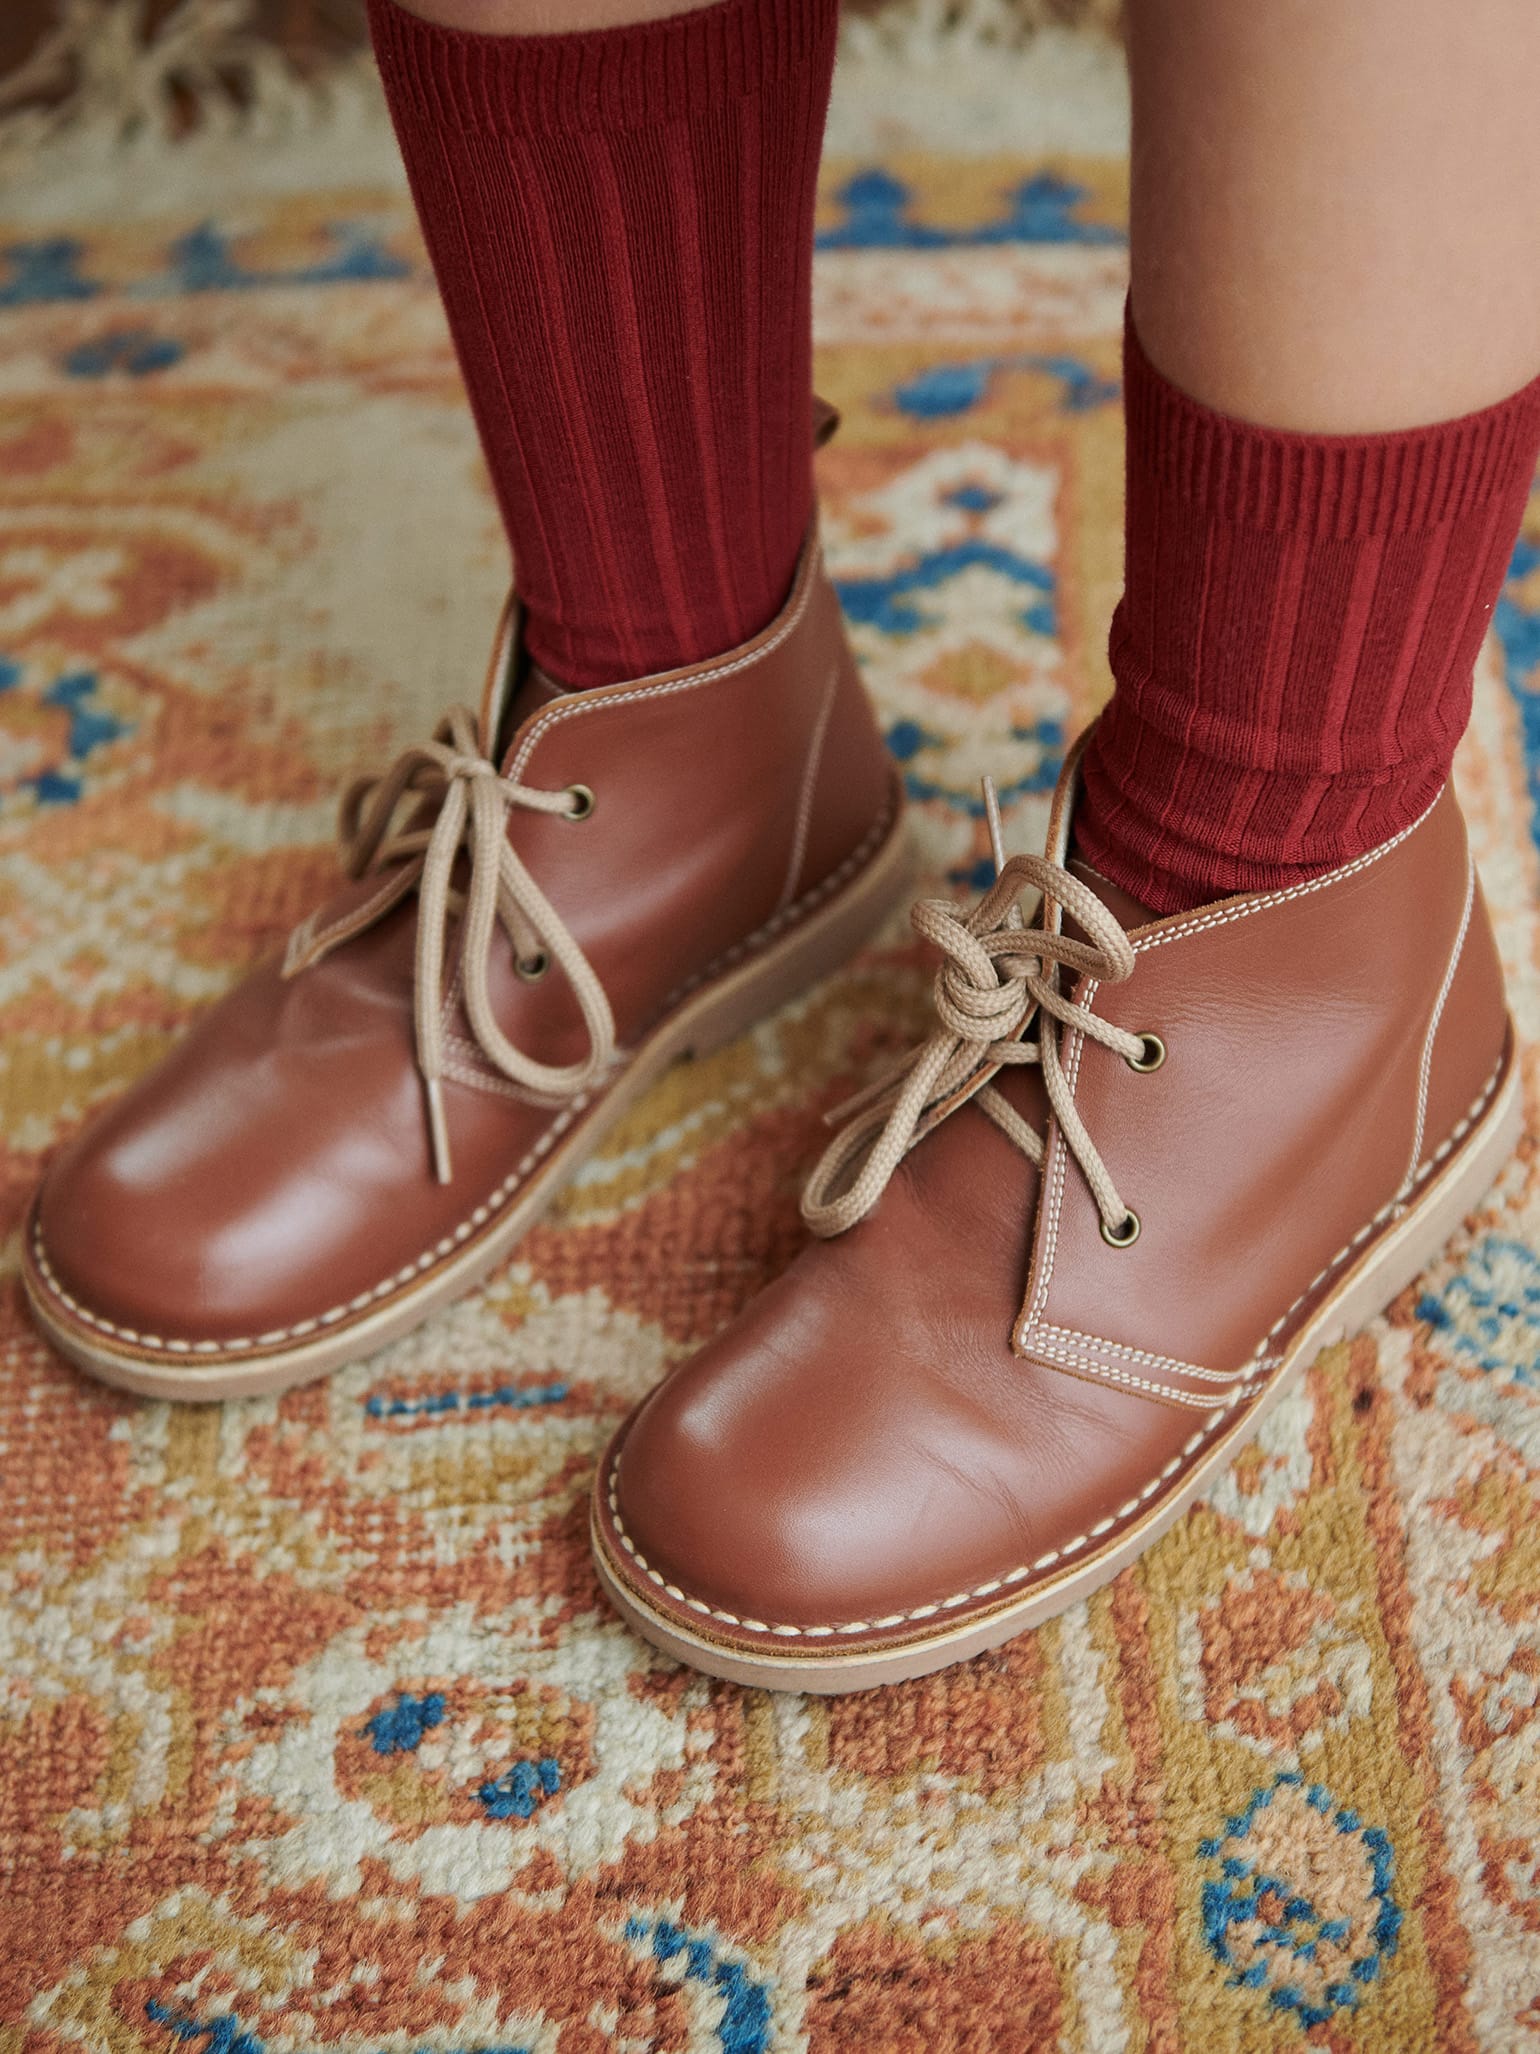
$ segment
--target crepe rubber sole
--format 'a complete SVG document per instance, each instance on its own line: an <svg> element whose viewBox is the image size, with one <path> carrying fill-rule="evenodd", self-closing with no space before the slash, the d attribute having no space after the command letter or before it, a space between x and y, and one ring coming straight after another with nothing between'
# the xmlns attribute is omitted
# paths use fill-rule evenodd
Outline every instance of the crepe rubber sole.
<svg viewBox="0 0 1540 2054"><path fill-rule="evenodd" d="M461 1248L360 1316L345 1319L295 1344L227 1350L227 1343L186 1343L173 1355L104 1333L85 1307L73 1308L49 1266L33 1212L23 1238L23 1276L34 1317L49 1340L70 1360L104 1383L150 1398L213 1402L281 1391L368 1356L473 1288L509 1252L633 1104L676 1060L708 1055L849 961L911 889L911 866L901 804L896 803L886 837L850 880L774 937L682 1001L632 1052L615 1078L504 1207Z"/></svg>
<svg viewBox="0 0 1540 2054"><path fill-rule="evenodd" d="M1115 1577L1167 1531L1213 1483L1324 1348L1358 1331L1387 1307L1435 1258L1468 1215L1475 1211L1517 1146L1524 1124L1519 1073L1510 1033L1505 1069L1479 1121L1402 1217L1386 1228L1318 1306L1257 1400L1207 1449L1171 1493L1071 1568L1033 1583L1015 1597L903 1636L818 1650L746 1644L686 1622L652 1601L612 1536L610 1513L617 1444L608 1451L596 1479L592 1513L594 1555L601 1582L620 1615L647 1641L684 1664L735 1683L772 1690L832 1695L910 1680L984 1652L1048 1620Z"/></svg>

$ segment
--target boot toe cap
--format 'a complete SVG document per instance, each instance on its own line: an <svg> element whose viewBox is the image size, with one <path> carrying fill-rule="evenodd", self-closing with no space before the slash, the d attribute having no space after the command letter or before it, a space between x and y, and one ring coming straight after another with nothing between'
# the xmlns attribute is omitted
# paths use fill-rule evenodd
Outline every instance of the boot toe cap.
<svg viewBox="0 0 1540 2054"><path fill-rule="evenodd" d="M389 1194L403 1190L422 1122L406 1066L360 1060L340 1035L283 1035L285 986L261 971L202 1018L165 1060L89 1121L57 1152L39 1187L28 1231L27 1282L46 1324L94 1331L140 1348L248 1350L306 1323L317 1324L399 1262L409 1237ZM388 1231L363 1232L372 1219Z"/></svg>
<svg viewBox="0 0 1540 2054"><path fill-rule="evenodd" d="M615 1439L601 1474L595 1509L602 1556L643 1604L730 1639L735 1632L856 1641L903 1635L1018 1594L1113 1525L1192 1430L1191 1415L1012 1356L1001 1323L930 1316L922 1282L905 1305L892 1302L904 1279L871 1263L858 1231L852 1247L817 1243L719 1339L654 1390ZM887 1293L873 1287L864 1266L886 1280Z"/></svg>
<svg viewBox="0 0 1540 2054"><path fill-rule="evenodd" d="M53 1160L39 1188L31 1219L29 1254L34 1292L58 1301L87 1326L137 1345L253 1340L273 1323L273 1308L260 1280L273 1269L250 1260L268 1210L258 1192L244 1189L238 1170L210 1178L207 1164L189 1158L157 1124L138 1122L127 1105L92 1123ZM283 1228L281 1214L267 1220L266 1239Z"/></svg>
<svg viewBox="0 0 1540 2054"><path fill-rule="evenodd" d="M797 1303L796 1280L787 1277L713 1347L678 1371L643 1403L611 1448L599 1493L612 1553L645 1592L754 1631L864 1632L971 1590L1040 1545L996 1417L967 1390L967 1367L958 1379L909 1377L868 1337L791 1334L777 1316ZM1051 1527L1058 1509L1047 1492L1039 1506Z"/></svg>

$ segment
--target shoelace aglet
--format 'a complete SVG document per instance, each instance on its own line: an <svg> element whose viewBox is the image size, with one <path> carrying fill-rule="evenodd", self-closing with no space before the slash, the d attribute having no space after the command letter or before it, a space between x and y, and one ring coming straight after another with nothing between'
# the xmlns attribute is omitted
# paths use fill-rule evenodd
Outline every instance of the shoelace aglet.
<svg viewBox="0 0 1540 2054"><path fill-rule="evenodd" d="M424 1085L436 1179L440 1184L447 1185L452 1181L451 1159L441 1082L437 1077L424 1078Z"/></svg>
<svg viewBox="0 0 1540 2054"><path fill-rule="evenodd" d="M986 820L997 881L1005 866L1006 858L1004 849L1002 821L996 785L992 775L985 773L981 781Z"/></svg>
<svg viewBox="0 0 1540 2054"><path fill-rule="evenodd" d="M997 882L1007 862L1004 843L1002 819L996 786L992 775L986 773L981 780L986 820L991 847L991 853ZM1006 924L1012 927L1020 927L1022 923L1019 907L1012 906L1006 916Z"/></svg>

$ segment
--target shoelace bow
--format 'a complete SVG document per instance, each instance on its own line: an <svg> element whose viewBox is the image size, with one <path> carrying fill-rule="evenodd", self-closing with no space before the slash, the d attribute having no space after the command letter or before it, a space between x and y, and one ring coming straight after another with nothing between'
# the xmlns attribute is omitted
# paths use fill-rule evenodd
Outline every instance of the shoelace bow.
<svg viewBox="0 0 1540 2054"><path fill-rule="evenodd" d="M1122 925L1088 885L1046 856L1021 855L1002 862L993 790L985 787L996 851L997 881L969 913L945 899L920 900L911 911L911 926L944 953L932 993L939 1024L932 1035L833 1115L846 1120L809 1177L802 1200L803 1219L817 1236L832 1238L870 1213L905 1154L927 1133L970 1097L1034 1165L1042 1166L1045 1140L987 1079L995 1066L1040 1064L1049 1102L1064 1139L1086 1178L1109 1238L1125 1240L1132 1219L1074 1102L1060 1059L1060 1033L1074 1027L1133 1063L1147 1057L1146 1037L1114 1025L1079 1005L1059 990L1060 966L1114 984L1131 976L1136 958ZM1029 888L1043 894L1039 926L1023 926L1019 901ZM1089 938L1084 942L1060 932L1060 916L1069 913ZM1037 1038L1022 1038L1036 1014Z"/></svg>
<svg viewBox="0 0 1540 2054"><path fill-rule="evenodd" d="M461 987L471 1031L484 1058L504 1077L544 1101L562 1102L589 1086L607 1069L615 1054L614 1017L598 976L510 843L506 823L511 808L581 819L574 805L575 789L543 790L504 776L479 746L476 715L461 704L446 714L430 740L409 746L382 777L360 779L343 795L339 827L345 871L356 880L375 868L386 878L380 892L328 934L299 929L292 939L286 969L290 974L378 921L414 889L419 893L413 1002L417 1063L423 1081L436 1175L445 1184L452 1176L442 1093L444 969L449 922L464 912ZM505 928L520 963L541 958L563 969L579 1004L590 1042L587 1056L571 1065L547 1065L526 1056L507 1039L493 1014L488 985L489 957L497 922ZM467 889L454 886L454 870L463 849L467 859ZM392 824L407 800L413 805L402 826Z"/></svg>

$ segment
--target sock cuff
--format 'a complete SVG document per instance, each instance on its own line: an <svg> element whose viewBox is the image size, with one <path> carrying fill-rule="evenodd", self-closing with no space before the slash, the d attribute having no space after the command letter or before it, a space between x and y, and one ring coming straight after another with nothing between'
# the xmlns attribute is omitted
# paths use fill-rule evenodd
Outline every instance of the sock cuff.
<svg viewBox="0 0 1540 2054"><path fill-rule="evenodd" d="M811 62L831 60L838 23L838 0L721 0L693 12L609 29L545 35L486 34L432 24L391 0L368 0L369 31L394 111L461 132L564 133L640 128L694 116Z"/></svg>
<svg viewBox="0 0 1540 2054"><path fill-rule="evenodd" d="M1422 533L1475 512L1527 482L1540 441L1540 378L1489 408L1432 426L1366 435L1312 435L1268 428L1220 413L1183 393L1150 362L1138 337L1130 310L1125 317L1124 362L1127 457L1131 486L1135 473L1193 510L1245 530L1347 540Z"/></svg>

